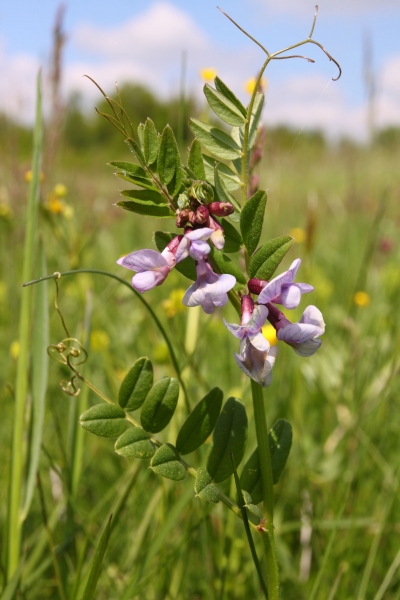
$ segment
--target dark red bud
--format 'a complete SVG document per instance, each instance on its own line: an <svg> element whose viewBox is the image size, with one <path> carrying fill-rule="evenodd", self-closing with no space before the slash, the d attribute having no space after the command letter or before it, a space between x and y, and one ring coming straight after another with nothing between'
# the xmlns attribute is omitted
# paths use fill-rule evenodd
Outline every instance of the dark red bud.
<svg viewBox="0 0 400 600"><path fill-rule="evenodd" d="M195 222L199 224L204 224L207 220L208 222L209 215L209 211L207 207L203 205L200 205L197 209L194 215Z"/></svg>
<svg viewBox="0 0 400 600"><path fill-rule="evenodd" d="M184 209L179 212L176 218L176 225L178 228L182 228L186 225L189 220L190 212L188 209Z"/></svg>
<svg viewBox="0 0 400 600"><path fill-rule="evenodd" d="M241 298L241 306L242 314L246 311L250 313L250 317L253 312L254 308L254 302L250 295L243 295Z"/></svg>
<svg viewBox="0 0 400 600"><path fill-rule="evenodd" d="M234 207L231 203L227 202L213 202L209 204L208 205L208 210L209 210L211 214L222 217L227 216L233 213L234 211Z"/></svg>
<svg viewBox="0 0 400 600"><path fill-rule="evenodd" d="M197 199L193 198L191 198L189 203L192 210L195 211L200 205L200 204Z"/></svg>
<svg viewBox="0 0 400 600"><path fill-rule="evenodd" d="M254 294L259 295L264 287L267 285L268 281L261 280L257 278L253 278L248 281L248 288L250 292Z"/></svg>

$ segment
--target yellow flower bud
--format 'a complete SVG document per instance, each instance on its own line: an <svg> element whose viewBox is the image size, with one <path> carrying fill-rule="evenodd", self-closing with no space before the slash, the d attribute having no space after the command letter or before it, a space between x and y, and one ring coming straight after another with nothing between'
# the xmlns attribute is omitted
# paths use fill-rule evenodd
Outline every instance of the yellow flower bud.
<svg viewBox="0 0 400 600"><path fill-rule="evenodd" d="M211 68L202 68L200 71L200 75L204 81L209 82L213 81L217 75L217 71L215 69Z"/></svg>
<svg viewBox="0 0 400 600"><path fill-rule="evenodd" d="M58 197L65 197L67 194L67 189L65 185L61 183L57 184L56 184L53 189L53 193Z"/></svg>
<svg viewBox="0 0 400 600"><path fill-rule="evenodd" d="M371 300L369 296L366 292L362 291L358 291L354 296L354 302L357 306L361 307L365 307L369 305Z"/></svg>

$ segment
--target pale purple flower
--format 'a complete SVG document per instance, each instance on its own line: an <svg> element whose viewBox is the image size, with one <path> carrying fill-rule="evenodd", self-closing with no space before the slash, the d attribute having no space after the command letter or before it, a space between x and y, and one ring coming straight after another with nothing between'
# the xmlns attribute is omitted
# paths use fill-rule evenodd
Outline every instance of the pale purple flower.
<svg viewBox="0 0 400 600"><path fill-rule="evenodd" d="M287 271L273 279L265 285L259 295L258 300L258 304L266 304L270 302L281 304L289 309L295 309L299 304L301 299L301 295L313 291L313 286L305 283L294 283L294 280L301 263L301 259L296 259Z"/></svg>
<svg viewBox="0 0 400 600"><path fill-rule="evenodd" d="M263 305L254 306L254 302L249 294L241 297L242 316L240 325L227 323L224 318L224 323L228 330L236 337L242 340L247 338L254 347L261 351L267 351L270 346L268 342L261 332L261 329L267 319L268 313L268 308Z"/></svg>
<svg viewBox="0 0 400 600"><path fill-rule="evenodd" d="M227 292L234 287L236 280L234 276L227 274L221 275L214 273L209 263L205 260L199 260L196 264L197 279L195 283L190 286L183 297L182 303L189 307L201 305L204 311L208 314L214 313L215 307L224 306L228 300Z"/></svg>
<svg viewBox="0 0 400 600"><path fill-rule="evenodd" d="M316 352L323 342L319 337L325 332L325 325L322 314L319 309L312 305L308 306L304 311L302 316L298 323L292 323L276 308L270 305L270 310L268 318L277 331L277 338L292 346L296 353L301 356L306 357L310 356Z"/></svg>
<svg viewBox="0 0 400 600"><path fill-rule="evenodd" d="M272 369L274 365L277 352L277 347L275 346L271 348L268 342L268 349L262 351L258 349L253 345L248 337L246 337L241 340L240 347L240 354L235 353L235 359L239 367L245 374L263 387L266 387L270 385L272 378Z"/></svg>
<svg viewBox="0 0 400 600"><path fill-rule="evenodd" d="M161 253L151 249L146 249L133 252L119 259L117 263L122 266L136 272L132 279L132 285L138 292L142 293L162 284L175 264L186 257L188 254L187 250L183 249L179 252L179 259L176 258L180 246L183 240L183 236L176 236Z"/></svg>
<svg viewBox="0 0 400 600"><path fill-rule="evenodd" d="M187 228L184 234L184 238L186 241L186 246L188 250L189 255L196 261L205 260L208 256L211 250L211 249L207 241L209 239L213 232L212 228L202 227L204 228L194 229ZM182 239L182 249L184 242Z"/></svg>
<svg viewBox="0 0 400 600"><path fill-rule="evenodd" d="M310 305L305 310L301 318L298 323L288 324L277 331L277 338L291 345L297 354L304 357L310 356L316 352L323 342L319 337L325 332L325 325L322 314L316 306Z"/></svg>

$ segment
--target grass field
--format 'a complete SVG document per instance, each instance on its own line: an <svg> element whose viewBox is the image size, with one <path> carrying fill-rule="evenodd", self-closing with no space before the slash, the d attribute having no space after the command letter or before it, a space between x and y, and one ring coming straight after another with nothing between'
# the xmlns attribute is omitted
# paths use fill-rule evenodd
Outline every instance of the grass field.
<svg viewBox="0 0 400 600"><path fill-rule="evenodd" d="M321 308L327 327L319 353L305 360L281 343L271 385L265 392L269 425L283 417L293 425L293 445L284 474L275 489L277 544L284 600L394 600L400 598L399 414L400 324L398 301L400 290L399 245L400 147L359 147L345 142L335 147L314 145L302 134L287 149L275 146L267 136L267 146L259 174L269 196L262 240L293 232L297 240L281 268L299 256L303 260L299 280L315 285L315 291L295 312L298 318L308 302ZM177 483L156 476L148 468L148 462L123 459L113 452L113 442L82 431L77 424L79 414L99 399L85 387L77 398L63 394L59 382L70 377L65 367L51 360L39 470L47 516L47 530L37 485L23 529L22 557L18 597L29 600L49 598L81 599L96 544L112 512L112 529L95 598L100 600L161 599L242 599L262 597L241 520L223 506L207 504L194 497L192 477ZM174 232L173 222L139 218L114 206L121 185L106 162L131 159L124 144L92 147L80 152L61 143L57 157L44 163L39 225L49 272L88 268L110 271L129 281L129 274L115 264L120 255L151 246L152 232L161 228ZM134 294L115 281L88 273L59 279L59 305L71 335L81 340L90 353L84 368L85 377L114 400L126 371L140 355L151 357L157 378L174 373L165 341ZM0 173L0 296L1 358L0 385L2 398L0 483L2 575L5 582L6 526L20 309L27 192L26 172L30 169L29 152L17 154L18 134L8 135ZM232 358L237 342L222 325L220 313L210 316L184 308L178 301L189 281L173 271L164 285L145 295L172 338L193 407L214 385L244 401L250 421L247 456L256 447L249 380L243 377ZM49 281L50 343L57 344L65 337L54 303L55 284ZM186 416L183 398L174 419L160 437L162 441L173 439ZM229 305L221 312L229 322L236 321L234 310ZM205 462L206 453L203 447L195 457L198 466ZM234 499L236 492L229 481L221 487ZM39 260L34 256L34 274L39 273Z"/></svg>

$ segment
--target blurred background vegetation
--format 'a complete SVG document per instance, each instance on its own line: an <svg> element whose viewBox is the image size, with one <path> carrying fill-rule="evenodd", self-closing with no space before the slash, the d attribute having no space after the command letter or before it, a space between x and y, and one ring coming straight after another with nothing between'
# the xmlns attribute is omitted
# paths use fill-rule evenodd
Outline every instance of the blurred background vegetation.
<svg viewBox="0 0 400 600"><path fill-rule="evenodd" d="M293 448L281 480L276 487L276 532L282 579L282 596L285 600L314 599L400 599L399 407L400 331L399 205L400 193L400 127L374 132L370 142L362 145L348 139L330 143L319 130L299 133L283 126L267 129L263 159L259 169L260 184L269 194L262 241L289 233L296 241L282 268L298 257L303 258L300 280L315 285L315 292L306 300L322 309L327 326L322 349L310 359L299 358L289 347L281 347L271 386L265 392L270 424L280 417L290 420L294 430ZM81 409L98 401L91 392L72 398L62 393L59 382L69 377L63 366L51 361L40 470L52 536L60 566L60 576L69 598L80 597L72 585L78 569L87 569L98 535L112 511L115 520L96 597L102 599L238 599L259 597L258 585L241 521L220 506L209 506L194 498L193 481L175 483L158 478L143 464L116 456L111 442L76 430L77 418ZM159 228L175 231L174 222L141 219L114 206L120 185L107 161L132 159L122 137L104 118L86 111L79 97L70 98L63 107L53 103L46 125L39 226L45 247L49 272L89 267L107 270L130 279L115 263L122 254L152 246L152 232ZM148 354L156 366L156 376L174 375L165 343L133 295L114 281L83 274L60 280L60 306L71 333L83 340L86 316L90 314L90 335L85 344L89 352L84 375L113 399L124 375L138 357ZM0 171L0 388L2 396L0 486L1 522L5 528L18 341L18 331L27 189L31 169L32 130L0 116ZM187 382L192 406L214 385L244 400L250 419L249 455L255 447L249 386L234 363L235 340L224 327L219 312L211 316L200 314L197 334L180 300L189 282L173 271L165 284L145 294L173 338ZM61 598L46 538L38 493L24 527L24 564L18 598ZM150 116L160 131L168 122L180 135L182 157L191 141L188 116L204 116L205 106L191 98L162 101L141 85L132 83L120 89L124 104L135 126ZM64 336L59 318L51 303L51 343L58 343ZM181 405L162 440L173 439L186 414ZM229 322L237 318L229 306L222 311ZM76 473L75 486L69 485L71 469ZM106 107L99 95L98 110ZM79 436L80 456L74 451ZM5 535L0 547L4 559ZM51 302L55 291L50 281ZM304 303L294 315L300 317Z"/></svg>

